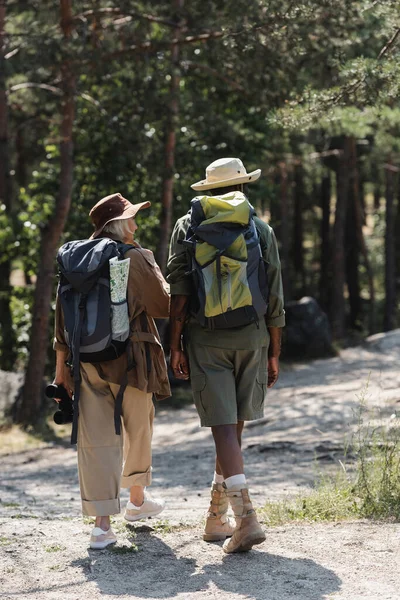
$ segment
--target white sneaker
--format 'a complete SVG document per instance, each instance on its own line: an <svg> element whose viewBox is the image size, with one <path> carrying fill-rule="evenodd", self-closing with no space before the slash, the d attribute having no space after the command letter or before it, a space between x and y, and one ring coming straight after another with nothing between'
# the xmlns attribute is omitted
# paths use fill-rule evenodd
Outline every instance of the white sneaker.
<svg viewBox="0 0 400 600"><path fill-rule="evenodd" d="M127 502L126 509L124 517L127 521L131 521L131 522L143 519L157 515L163 511L165 507L165 503L163 500L151 498L149 494L146 491L144 494L144 502L140 507L136 507L134 504L129 501Z"/></svg>
<svg viewBox="0 0 400 600"><path fill-rule="evenodd" d="M117 538L111 528L107 531L102 530L100 527L95 527L92 531L90 541L90 549L104 549L109 545L117 542Z"/></svg>

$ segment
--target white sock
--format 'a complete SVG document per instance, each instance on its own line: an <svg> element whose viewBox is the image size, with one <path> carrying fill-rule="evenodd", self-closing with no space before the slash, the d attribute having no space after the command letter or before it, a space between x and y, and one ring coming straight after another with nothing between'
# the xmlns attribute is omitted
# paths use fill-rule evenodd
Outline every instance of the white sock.
<svg viewBox="0 0 400 600"><path fill-rule="evenodd" d="M225 484L228 489L234 486L237 486L246 487L246 479L244 474L238 474L225 479Z"/></svg>
<svg viewBox="0 0 400 600"><path fill-rule="evenodd" d="M224 478L223 475L220 475L215 472L214 471L214 475L212 483L215 484L222 484L224 482Z"/></svg>

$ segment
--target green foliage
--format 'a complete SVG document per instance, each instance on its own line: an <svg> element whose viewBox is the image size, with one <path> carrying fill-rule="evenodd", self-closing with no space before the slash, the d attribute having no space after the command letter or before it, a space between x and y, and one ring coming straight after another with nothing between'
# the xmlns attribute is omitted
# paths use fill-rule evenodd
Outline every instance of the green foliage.
<svg viewBox="0 0 400 600"><path fill-rule="evenodd" d="M0 546L7 546L11 544L12 544L12 540L10 539L5 536L0 536Z"/></svg>
<svg viewBox="0 0 400 600"><path fill-rule="evenodd" d="M139 551L139 547L135 544L126 543L122 544L115 544L110 546L109 549L113 554L122 555L136 553Z"/></svg>
<svg viewBox="0 0 400 600"><path fill-rule="evenodd" d="M303 494L291 500L276 502L267 502L259 512L262 522L270 526L278 526L290 522L306 521L310 523L328 521L336 521L360 517L358 501L354 494L354 487L343 474L333 479L325 477L319 480L314 489L307 494Z"/></svg>
<svg viewBox="0 0 400 600"><path fill-rule="evenodd" d="M47 553L53 553L62 551L66 549L65 547L61 545L53 544L54 545L45 546L44 549Z"/></svg>
<svg viewBox="0 0 400 600"><path fill-rule="evenodd" d="M24 365L30 349L30 339L29 335L31 323L31 319L33 300L33 286L21 287L14 286L10 300L10 304L13 321L13 326L17 336L17 343L18 351L17 360L18 362L16 366L20 368Z"/></svg>
<svg viewBox="0 0 400 600"><path fill-rule="evenodd" d="M272 527L289 522L305 521L309 522L332 521L361 518L400 521L400 414L396 412L388 418L377 410L372 411L367 405L368 383L359 396L359 404L356 414L356 431L350 435L351 443L347 449L351 454L347 460L347 467L341 461L337 471L332 475L319 476L313 489L308 493L303 493L293 499L276 502L267 502L260 512L261 520Z"/></svg>
<svg viewBox="0 0 400 600"><path fill-rule="evenodd" d="M378 519L391 519L400 520L400 413L396 412L391 415L389 419L383 417L377 409L371 416L366 404L366 398L368 386L361 396L358 414L358 426L355 438L355 449L357 453L357 477L355 489L361 501L360 512L367 517Z"/></svg>
<svg viewBox="0 0 400 600"><path fill-rule="evenodd" d="M13 191L12 209L8 211L0 204L0 240L3 260L20 261L27 276L37 274L41 237L53 213L59 188L60 98L60 73L64 60L71 60L77 84L74 129L74 181L72 206L62 241L87 237L92 230L88 217L89 209L103 196L117 190L134 202L150 200L153 207L139 218L138 240L145 246L157 250L161 202L161 187L165 171L165 133L170 118L171 78L175 68L171 60L172 22L183 21L182 37L214 32L224 35L180 44L178 70L180 77L176 131L173 219L187 211L192 194L190 184L203 177L206 164L225 155L242 156L249 170L261 166L264 176L251 192L251 201L261 211L270 211L274 226L280 229L279 164L303 164L305 173L305 216L309 232L306 255L308 293L315 294L318 284L318 233L320 222L318 190L323 172L323 160L308 157L333 147L337 136L350 135L367 142L361 162L365 181L375 182L380 176L377 169L389 154L396 165L400 164L399 105L400 60L396 42L389 46L381 58L377 58L398 29L400 9L397 1L377 2L370 0L304 0L294 3L289 0L254 0L231 3L192 1L176 16L170 2L142 2L133 8L131 2L91 2L84 0L75 6L74 32L67 43L62 36L58 4L47 0L7 4L6 41L6 76ZM26 335L29 329L20 290L15 290L11 300L21 362L26 354ZM380 239L375 258L382 251Z"/></svg>

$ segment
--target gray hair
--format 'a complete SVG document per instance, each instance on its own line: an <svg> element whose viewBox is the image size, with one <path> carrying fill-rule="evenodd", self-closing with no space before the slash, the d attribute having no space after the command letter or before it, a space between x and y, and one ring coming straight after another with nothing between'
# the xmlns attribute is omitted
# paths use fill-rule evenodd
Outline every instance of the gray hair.
<svg viewBox="0 0 400 600"><path fill-rule="evenodd" d="M131 235L128 227L128 223L129 219L118 219L110 222L104 227L103 232L115 236L122 241Z"/></svg>

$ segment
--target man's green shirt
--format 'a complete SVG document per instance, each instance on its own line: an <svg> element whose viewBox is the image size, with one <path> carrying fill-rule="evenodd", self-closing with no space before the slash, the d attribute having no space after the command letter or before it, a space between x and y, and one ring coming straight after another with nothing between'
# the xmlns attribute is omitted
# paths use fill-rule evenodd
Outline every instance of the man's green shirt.
<svg viewBox="0 0 400 600"><path fill-rule="evenodd" d="M224 330L209 330L203 327L192 317L189 322L186 333L190 343L194 343L221 348L244 350L245 349L251 350L269 345L268 327L284 327L285 323L283 290L279 255L277 243L274 233L271 227L256 216L254 220L259 234L262 253L267 265L267 271L269 291L269 299L267 312L264 320L239 328ZM188 256L185 247L178 241L185 239L190 222L190 215L188 214L179 219L176 223L171 238L167 271L167 280L170 284L171 295L191 295L197 292L193 289L192 276L187 274L191 267L188 263Z"/></svg>

